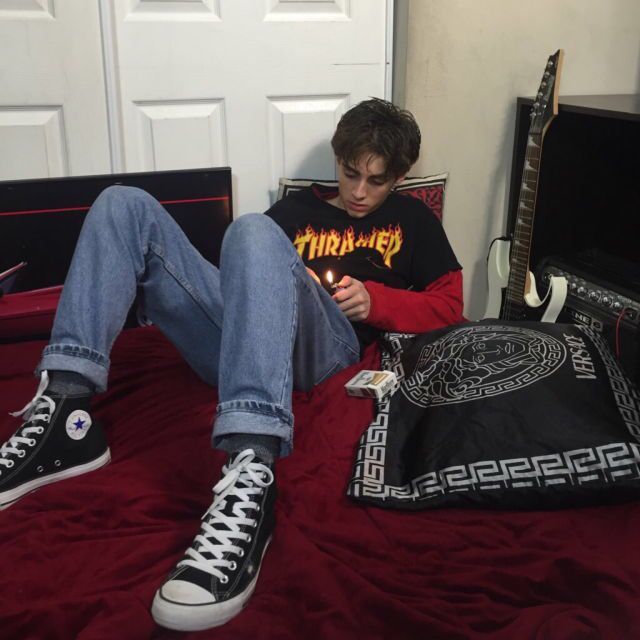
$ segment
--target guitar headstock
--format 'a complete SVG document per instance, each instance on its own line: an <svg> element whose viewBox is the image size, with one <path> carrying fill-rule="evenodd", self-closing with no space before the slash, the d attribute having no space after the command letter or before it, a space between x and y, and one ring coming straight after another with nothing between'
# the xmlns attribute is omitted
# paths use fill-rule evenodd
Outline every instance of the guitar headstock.
<svg viewBox="0 0 640 640"><path fill-rule="evenodd" d="M560 76L564 54L564 50L560 49L554 54L549 57L547 63L533 106L530 116L531 120L530 132L534 134L538 133L542 134L545 132L552 120L558 114L558 104L559 84Z"/></svg>

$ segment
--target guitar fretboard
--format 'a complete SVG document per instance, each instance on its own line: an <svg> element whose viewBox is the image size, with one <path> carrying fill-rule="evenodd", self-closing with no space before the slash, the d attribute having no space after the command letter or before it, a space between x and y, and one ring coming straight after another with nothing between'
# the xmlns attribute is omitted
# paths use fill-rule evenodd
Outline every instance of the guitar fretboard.
<svg viewBox="0 0 640 640"><path fill-rule="evenodd" d="M511 248L511 260L509 278L506 293L506 299L510 306L524 306L524 299L530 254L531 240L539 175L540 160L542 145L542 134L534 134L530 132L528 137L522 178L517 208L515 228Z"/></svg>

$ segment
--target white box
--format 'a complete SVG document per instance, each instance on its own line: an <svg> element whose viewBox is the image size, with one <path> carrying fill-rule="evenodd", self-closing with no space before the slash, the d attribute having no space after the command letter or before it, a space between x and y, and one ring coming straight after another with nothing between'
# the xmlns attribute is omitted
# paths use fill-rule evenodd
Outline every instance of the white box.
<svg viewBox="0 0 640 640"><path fill-rule="evenodd" d="M391 371L362 370L345 384L346 391L350 395L358 397L368 397L381 399L396 389L398 385L395 373Z"/></svg>

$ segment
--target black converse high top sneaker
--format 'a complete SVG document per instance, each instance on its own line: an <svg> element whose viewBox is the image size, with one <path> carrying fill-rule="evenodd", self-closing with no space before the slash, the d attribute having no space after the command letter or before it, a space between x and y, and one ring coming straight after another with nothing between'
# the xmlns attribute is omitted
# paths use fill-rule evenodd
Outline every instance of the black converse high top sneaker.
<svg viewBox="0 0 640 640"><path fill-rule="evenodd" d="M25 421L12 437L0 447L0 509L4 509L24 495L44 485L94 470L108 463L110 459L110 453L101 427L93 421L89 409L90 396L45 394L49 375L44 371L35 397L19 412L11 415L24 417Z"/></svg>
<svg viewBox="0 0 640 640"><path fill-rule="evenodd" d="M196 631L222 625L239 613L246 604L255 588L263 556L270 541L275 523L274 505L277 493L272 465L263 463L250 448L235 455L222 469L223 478L213 487L214 501L202 518L201 530L183 558L156 593L152 607L152 616L158 624L171 629L186 631Z"/></svg>

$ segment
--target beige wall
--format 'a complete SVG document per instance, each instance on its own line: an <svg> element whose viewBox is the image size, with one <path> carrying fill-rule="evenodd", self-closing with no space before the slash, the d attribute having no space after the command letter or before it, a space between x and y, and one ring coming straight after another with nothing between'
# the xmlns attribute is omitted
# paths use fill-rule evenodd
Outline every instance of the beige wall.
<svg viewBox="0 0 640 640"><path fill-rule="evenodd" d="M490 240L504 231L508 180L511 164L516 97L532 95L537 90L547 57L560 47L566 51L560 89L560 94L640 93L640 0L423 0L410 0L409 10L406 107L414 113L422 129L424 142L422 156L412 175L450 171L445 208L445 228L465 271L465 303L467 316L473 319L481 318L486 298L486 256Z"/></svg>

